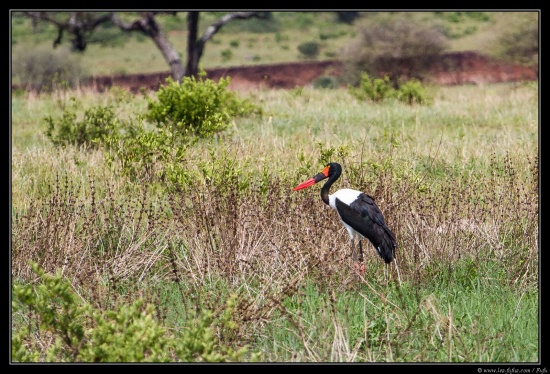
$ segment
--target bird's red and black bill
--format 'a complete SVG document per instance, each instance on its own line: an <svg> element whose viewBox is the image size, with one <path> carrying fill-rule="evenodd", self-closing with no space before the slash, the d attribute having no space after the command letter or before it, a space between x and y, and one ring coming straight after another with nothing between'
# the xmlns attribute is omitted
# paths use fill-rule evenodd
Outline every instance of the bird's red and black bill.
<svg viewBox="0 0 550 374"><path fill-rule="evenodd" d="M313 177L303 182L294 188L294 192L311 186L317 183L322 180L326 179L328 176L329 171L330 167L326 166L322 171Z"/></svg>

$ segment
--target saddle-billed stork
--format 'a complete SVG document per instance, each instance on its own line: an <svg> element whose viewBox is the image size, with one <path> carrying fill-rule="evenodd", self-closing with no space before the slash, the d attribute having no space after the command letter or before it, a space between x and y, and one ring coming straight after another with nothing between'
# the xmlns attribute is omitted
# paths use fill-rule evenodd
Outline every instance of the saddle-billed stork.
<svg viewBox="0 0 550 374"><path fill-rule="evenodd" d="M386 224L383 215L371 196L359 191L351 189L341 189L330 195L329 190L333 184L341 175L342 169L340 164L333 162L327 165L320 173L298 185L293 189L296 191L309 187L327 178L328 179L321 189L321 200L332 208L336 210L343 224L347 230L350 236L352 249L352 256L356 266L362 275L364 274L363 253L361 242L363 238L367 238L372 244L380 256L386 264L390 263L394 257L397 242L393 233ZM358 259L355 247L355 237L358 236L359 246L359 257Z"/></svg>

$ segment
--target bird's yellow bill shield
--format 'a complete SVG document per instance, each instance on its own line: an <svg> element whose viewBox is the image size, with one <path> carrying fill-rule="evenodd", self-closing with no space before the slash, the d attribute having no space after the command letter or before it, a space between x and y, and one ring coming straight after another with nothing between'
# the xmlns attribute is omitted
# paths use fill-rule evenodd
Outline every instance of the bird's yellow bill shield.
<svg viewBox="0 0 550 374"><path fill-rule="evenodd" d="M327 178L329 174L329 172L330 166L328 165L321 171L322 175L323 173L326 179Z"/></svg>
<svg viewBox="0 0 550 374"><path fill-rule="evenodd" d="M311 186L315 184L316 182L315 178L311 178L303 182L294 188L294 191L297 191Z"/></svg>

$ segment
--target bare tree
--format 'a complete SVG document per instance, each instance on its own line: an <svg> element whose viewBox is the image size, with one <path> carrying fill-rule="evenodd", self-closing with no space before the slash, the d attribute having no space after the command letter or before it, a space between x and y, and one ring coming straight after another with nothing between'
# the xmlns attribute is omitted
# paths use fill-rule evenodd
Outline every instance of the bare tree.
<svg viewBox="0 0 550 374"><path fill-rule="evenodd" d="M203 35L199 38L197 38L198 33L199 13L200 12L192 11L188 13L188 43L187 41L188 51L187 75L192 76L196 76L198 72L198 65L204 51L204 47L207 41L211 39L221 28L224 25L236 19L247 19L253 17L264 19L269 18L269 12L239 12L229 13L219 18L216 22L209 26Z"/></svg>
<svg viewBox="0 0 550 374"><path fill-rule="evenodd" d="M268 16L267 12L236 12L225 14L209 27L201 37L198 36L199 12L193 11L188 12L187 21L188 32L187 43L187 62L184 68L180 55L164 34L155 17L160 14L169 14L174 15L178 12L139 12L137 19L129 22L124 22L117 12L24 12L25 16L32 17L34 25L40 20L52 23L57 27L58 33L53 43L54 48L61 43L65 32L72 35L71 42L73 49L81 51L85 50L92 34L101 25L110 22L126 32L138 31L151 38L162 54L170 68L171 74L174 80L181 81L184 76L197 76L199 69L199 63L204 51L205 45L225 24L237 19L246 19L254 17L266 19Z"/></svg>

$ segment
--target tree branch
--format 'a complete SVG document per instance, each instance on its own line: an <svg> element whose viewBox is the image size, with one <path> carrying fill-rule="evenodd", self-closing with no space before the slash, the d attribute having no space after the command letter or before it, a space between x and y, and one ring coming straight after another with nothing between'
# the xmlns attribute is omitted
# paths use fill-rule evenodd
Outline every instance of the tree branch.
<svg viewBox="0 0 550 374"><path fill-rule="evenodd" d="M55 17L56 13L54 12L24 12L24 14L37 21L42 20L49 22L56 26L58 33L56 38L53 43L54 48L60 44L65 30L74 35L72 43L75 48L82 51L86 48L85 33L92 31L99 25L108 21L112 18L110 14L103 14L94 18L90 13L76 12L71 12L67 21L60 21Z"/></svg>
<svg viewBox="0 0 550 374"><path fill-rule="evenodd" d="M245 19L253 17L265 18L265 12L233 12L235 13L230 13L223 16L210 26L208 28L200 39L200 42L202 45L211 38L212 38L214 34L218 32L221 27L234 19Z"/></svg>
<svg viewBox="0 0 550 374"><path fill-rule="evenodd" d="M158 32L159 29L153 15L162 14L176 15L178 12L141 12L141 18L129 23L125 23L119 18L117 13L111 11L111 19L114 24L124 31L140 31L150 36Z"/></svg>
<svg viewBox="0 0 550 374"><path fill-rule="evenodd" d="M209 26L205 32L201 37L196 43L196 50L197 62L201 58L204 51L204 46L206 42L210 39L220 30L222 26L235 19L247 19L252 17L263 18L267 18L266 12L233 12L235 13L230 13L223 16L210 26Z"/></svg>

